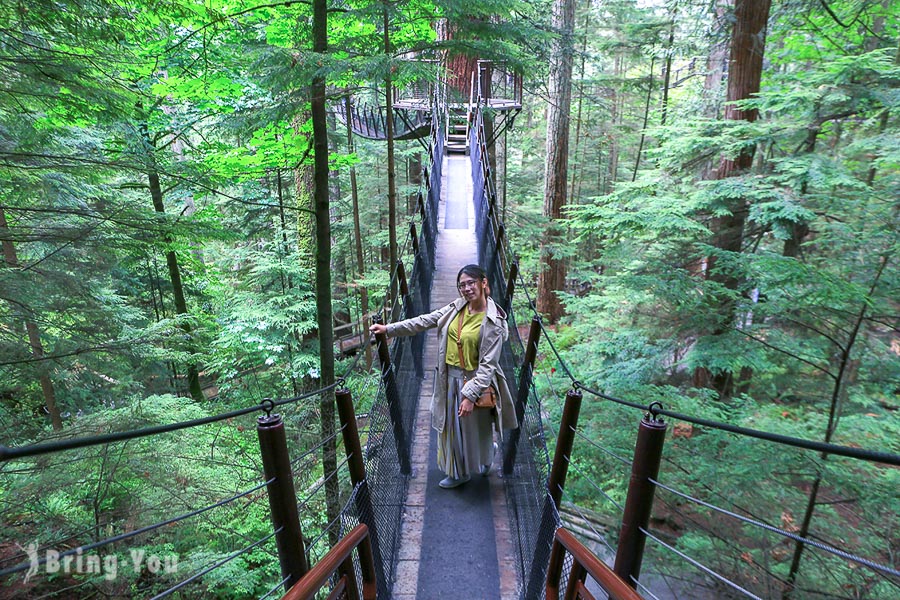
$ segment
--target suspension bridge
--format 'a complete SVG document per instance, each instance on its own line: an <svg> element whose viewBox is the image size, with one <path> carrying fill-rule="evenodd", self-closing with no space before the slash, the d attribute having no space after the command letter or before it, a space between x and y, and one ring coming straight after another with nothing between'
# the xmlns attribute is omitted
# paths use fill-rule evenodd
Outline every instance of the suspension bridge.
<svg viewBox="0 0 900 600"><path fill-rule="evenodd" d="M802 570L786 575L746 560L738 582L692 557L667 534L650 526L660 501L697 506L756 534L789 544L798 563L803 552L836 559L884 583L900 597L900 570L882 557L867 557L817 537L807 524L799 529L772 522L721 500L710 481L710 497L698 498L668 484L662 464L670 423L685 423L745 439L750 446L780 453L789 447L820 461L835 456L865 464L900 466L899 455L789 437L670 411L660 404L619 399L581 384L572 368L562 360L533 306L499 212L488 155L493 133L485 124L484 108L510 113L520 106L520 97L492 97L479 81L461 111L465 117L463 151L447 137L461 135L450 106L410 98L400 101L406 125L401 134L424 139L430 158L418 197L418 217L410 222L405 254L392 271L392 286L398 290L396 305L385 310L396 319L415 316L449 302L455 293L455 275L461 265L478 261L488 272L493 296L509 315L511 336L504 348L501 365L514 391L519 428L504 435L491 472L451 491L439 489L429 409L434 383L437 339L435 335L376 340L381 377L371 408L365 416L354 414L354 392L344 386L351 372L361 368L361 353L335 385L296 397L272 400L223 414L123 432L63 439L32 446L0 449L4 475L36 463L78 466L71 453L88 447L104 451L138 440L156 440L173 433L197 436L198 444L207 444L204 427L228 423L256 429L261 470L257 482L185 512L102 536L103 527L68 538L68 549L49 555L54 540L6 552L0 565L0 596L28 598L27 575L64 564L77 565L86 557L135 547L188 519L206 519L225 506L259 507L266 497L273 530L263 538L244 540L224 556L178 571L171 586L122 591L122 597L217 597L208 583L237 559L265 550L254 562L270 589L254 598L482 599L603 598L619 599L813 597L804 590ZM577 470L577 450L586 446L609 455L618 469L615 475L629 481L625 501L612 497L589 474L578 472L599 497L615 506L621 517L613 531L599 526L575 504L564 502L569 469ZM302 440L291 411L332 394L337 405L344 459L311 488L298 490L294 478L310 465L327 439ZM605 446L601 435L579 429L579 414L586 396L593 406L617 405L633 413L634 455L626 456ZM570 385L563 398L538 396L534 366L539 351L555 356ZM321 510L315 498L331 477L345 482L341 514L319 531L306 530ZM667 555L686 575L678 585L640 575L647 546ZM382 137L385 114L347 106L342 115L360 135ZM67 581L45 597L86 597L85 588ZM547 432L548 406L563 404L558 431ZM516 323L516 316L532 311L530 323ZM340 531L336 543L325 539L325 531ZM744 541L736 538L732 546L740 558ZM495 78L500 71L482 67L480 72ZM753 462L753 455L723 460ZM547 438L556 439L551 460ZM575 517L561 517L563 507ZM99 570L77 572L103 576Z"/></svg>

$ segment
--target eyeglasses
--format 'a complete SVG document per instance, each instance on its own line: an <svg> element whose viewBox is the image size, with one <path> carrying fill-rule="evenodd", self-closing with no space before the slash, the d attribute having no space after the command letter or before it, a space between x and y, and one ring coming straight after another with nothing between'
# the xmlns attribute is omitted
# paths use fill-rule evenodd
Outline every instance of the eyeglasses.
<svg viewBox="0 0 900 600"><path fill-rule="evenodd" d="M457 287L460 291L471 288L475 288L479 282L476 280L470 280L466 281L460 281Z"/></svg>

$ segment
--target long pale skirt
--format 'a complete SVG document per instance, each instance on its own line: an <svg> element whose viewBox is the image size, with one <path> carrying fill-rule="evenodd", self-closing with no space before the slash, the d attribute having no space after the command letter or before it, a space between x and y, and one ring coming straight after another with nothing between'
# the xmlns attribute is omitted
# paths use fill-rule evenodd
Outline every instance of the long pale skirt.
<svg viewBox="0 0 900 600"><path fill-rule="evenodd" d="M447 413L444 430L438 433L438 450L437 455L438 467L450 477L458 479L478 473L481 465L490 465L493 460L493 439L492 434L493 410L483 409L475 409L472 414L462 417L457 416L461 400L460 390L464 384L463 375L474 376L474 371L465 372L460 368L448 365L448 396L446 406Z"/></svg>

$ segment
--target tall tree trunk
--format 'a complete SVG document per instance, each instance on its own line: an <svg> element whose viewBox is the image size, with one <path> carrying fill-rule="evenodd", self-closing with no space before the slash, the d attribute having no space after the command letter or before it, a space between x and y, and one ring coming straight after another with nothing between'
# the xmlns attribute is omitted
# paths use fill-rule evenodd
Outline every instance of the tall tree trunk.
<svg viewBox="0 0 900 600"><path fill-rule="evenodd" d="M575 123L576 128L574 137L575 139L575 146L572 154L573 160L570 188L568 197L572 201L577 202L576 189L578 182L578 171L580 164L578 157L581 138L582 117L584 100L583 88L584 84L587 49L588 34L590 25L591 7L591 0L587 0L584 10L584 20L581 51L581 56L579 72L579 81L581 82L577 99L577 103Z"/></svg>
<svg viewBox="0 0 900 600"><path fill-rule="evenodd" d="M160 280L158 263L155 257L152 257L152 264L148 264L148 269L151 282L151 293L153 300L154 313L156 317L156 323L166 318L166 312L163 291L160 284ZM174 389L176 385L178 375L177 368L173 361L168 361L169 377L169 384Z"/></svg>
<svg viewBox="0 0 900 600"><path fill-rule="evenodd" d="M725 74L726 61L728 56L728 45L720 32L727 30L727 16L735 0L718 0L715 5L715 17L710 34L712 41L707 62L707 70L704 85L704 89L707 95L706 113L709 118L718 118L721 104L721 87Z"/></svg>
<svg viewBox="0 0 900 600"><path fill-rule="evenodd" d="M616 128L621 122L621 112L620 107L623 103L623 94L613 86L610 90L610 116L607 136L609 144L606 175L602 190L604 195L612 192L617 180L620 145ZM620 82L624 73L624 60L621 50L618 50L614 59L614 79Z"/></svg>
<svg viewBox="0 0 900 600"><path fill-rule="evenodd" d="M281 262L289 259L291 253L287 231L287 221L285 213L284 196L284 187L281 169L277 169L276 174L276 188L278 200L282 247L280 258ZM289 376L291 383L292 391L295 396L301 394L301 389L294 374L293 365L295 347L294 343L296 342L296 348L300 348L302 341L299 335L294 331L291 335L292 340L288 339L287 348L289 367ZM285 294L293 289L294 285L290 277L281 270L280 275L282 290Z"/></svg>
<svg viewBox="0 0 900 600"><path fill-rule="evenodd" d="M22 318L24 323L32 355L35 360L36 369L39 375L39 381L46 408L50 416L53 429L57 431L62 430L62 424L60 412L56 402L54 386L50 377L48 364L44 357L44 351L38 326L23 310ZM3 256L8 268L18 270L20 266L16 250L8 225L4 209L0 206L0 237L2 241ZM19 312L14 305L14 312Z"/></svg>
<svg viewBox="0 0 900 600"><path fill-rule="evenodd" d="M759 92L762 72L766 27L772 0L736 0L729 64L727 103L724 120L754 122L757 117L756 109L743 109L733 105L735 101L748 99ZM711 218L710 227L713 234L711 242L716 249L737 254L742 251L744 229L749 209L749 202L744 196L727 199L727 214ZM714 179L723 179L740 174L751 167L755 151L755 146L747 144L735 159L722 158ZM721 300L714 316L713 335L721 335L733 328L735 317L735 303L732 298ZM707 278L720 284L727 290L737 290L739 283L738 275L732 270L719 269L714 255L707 258ZM709 381L724 401L732 396L734 381L733 372L721 371L714 373L705 372L695 379ZM743 370L741 379L745 379L751 374Z"/></svg>
<svg viewBox="0 0 900 600"><path fill-rule="evenodd" d="M641 159L646 136L646 132L649 120L649 112L653 88L653 77L654 73L655 57L651 57L649 73L649 80L645 105L643 122L638 150L637 151L631 181L635 182Z"/></svg>
<svg viewBox="0 0 900 600"><path fill-rule="evenodd" d="M301 267L310 271L314 270L315 241L314 168L305 159L294 170L294 187L298 211L297 216L298 246L297 251L299 263ZM312 117L308 111L304 110L294 119L293 125L295 132L299 134L305 123Z"/></svg>
<svg viewBox="0 0 900 600"><path fill-rule="evenodd" d="M468 102L471 90L473 75L477 69L477 57L472 55L456 53L446 57L445 61L446 74L450 95L448 100L452 103L463 102ZM435 24L435 30L438 41L445 42L454 39L455 31L452 23L445 19L440 19Z"/></svg>
<svg viewBox="0 0 900 600"><path fill-rule="evenodd" d="M147 174L150 193L155 212L161 215L165 214L162 190L154 156L154 146L149 134L149 130L146 124L142 124L141 131L146 150L149 165ZM174 308L177 315L188 315L179 265L176 252L170 249L166 253L166 259L169 276L172 287ZM187 366L187 376L189 392L194 401L203 401L204 397L200 386L198 369L192 361ZM195 347L191 339L192 329L188 323L184 323L180 326L188 338L188 350L193 354ZM170 234L166 234L163 241L170 245L173 240Z"/></svg>
<svg viewBox="0 0 900 600"><path fill-rule="evenodd" d="M395 269L399 258L397 239L397 201L394 146L394 133L392 79L389 70L385 80L386 115L385 122L387 149L387 161L389 241L389 259L391 272ZM386 57L390 57L389 3L385 2L383 13L383 32L384 52ZM392 320L399 318L399 305L396 279L392 277L389 295L389 304L391 308Z"/></svg>
<svg viewBox="0 0 900 600"><path fill-rule="evenodd" d="M561 222L562 210L566 203L568 172L568 156L573 58L573 35L575 16L575 0L554 0L553 25L559 36L554 44L549 85L550 104L548 114L543 215L551 221L543 236L541 246L541 269L539 274L537 306L539 312L545 315L551 324L556 323L563 314L563 310L558 293L564 289L566 272L565 258L558 256L559 250L565 243L565 228Z"/></svg>
<svg viewBox="0 0 900 600"><path fill-rule="evenodd" d="M669 33L666 49L666 57L664 67L664 78L661 103L661 115L660 122L663 126L666 124L669 98L669 90L671 83L671 73L673 58L673 52L675 28L675 23L677 12L673 9L671 17L672 20Z"/></svg>
<svg viewBox="0 0 900 600"><path fill-rule="evenodd" d="M360 278L364 277L366 272L362 239L358 193L355 165L350 165L350 179L353 220L357 273ZM368 295L366 287L362 286L359 288L360 300L360 309L361 315L360 320L361 334L367 340L368 332ZM348 117L347 126L347 151L350 155L355 152L352 128ZM364 343L367 369L371 368L372 360L372 350L370 344ZM347 115L351 114L350 96L346 96L345 101L345 110Z"/></svg>
<svg viewBox="0 0 900 600"><path fill-rule="evenodd" d="M318 317L321 386L330 390L321 394L320 401L323 472L325 479L326 513L329 524L335 522L340 512L339 484L338 478L329 476L337 470L335 431L335 405L334 394L330 387L335 381L335 369L331 279L331 239L329 193L329 177L326 96L325 76L317 74L311 83L310 94L313 131L314 165L314 195L316 234L316 301ZM327 51L327 0L313 0L313 52L323 54ZM338 542L338 532L335 526L329 530L329 539L332 546Z"/></svg>

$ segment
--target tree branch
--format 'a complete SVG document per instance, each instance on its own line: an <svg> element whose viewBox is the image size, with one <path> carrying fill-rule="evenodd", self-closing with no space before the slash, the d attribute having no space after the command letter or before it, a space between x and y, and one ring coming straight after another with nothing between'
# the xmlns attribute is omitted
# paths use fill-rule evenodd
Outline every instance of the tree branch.
<svg viewBox="0 0 900 600"><path fill-rule="evenodd" d="M825 373L830 377L835 378L835 375L825 367L820 366L808 359L801 357L786 350L773 345L761 339L756 337L745 331L737 328L736 331L749 338L775 351L786 355Z"/></svg>

